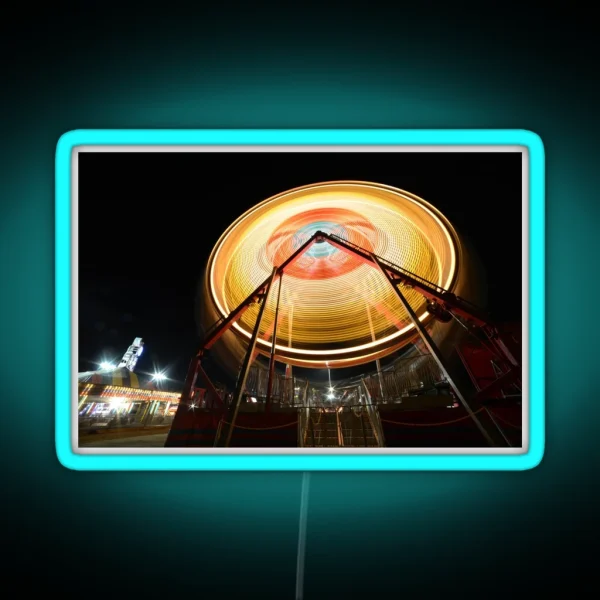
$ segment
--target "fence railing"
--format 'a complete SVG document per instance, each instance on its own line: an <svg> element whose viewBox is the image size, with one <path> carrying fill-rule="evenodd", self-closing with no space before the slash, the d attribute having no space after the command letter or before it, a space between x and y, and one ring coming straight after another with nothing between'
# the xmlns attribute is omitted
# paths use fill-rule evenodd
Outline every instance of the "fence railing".
<svg viewBox="0 0 600 600"><path fill-rule="evenodd" d="M421 355L413 358L401 361L393 370L371 373L362 378L374 403L392 402L406 396L420 393L424 390L433 389L445 380L443 373L431 355Z"/></svg>
<svg viewBox="0 0 600 600"><path fill-rule="evenodd" d="M283 374L274 373L271 394L271 401L276 404L296 407L303 406L320 407L357 405L361 403L361 380L366 385L372 402L376 404L393 402L407 396L419 394L437 387L446 380L433 356L425 354L399 360L394 368L370 373L358 379L340 382L334 381L330 385L335 389L332 395L328 383L321 382L317 383L299 377L287 378ZM249 371L246 386L247 401L262 403L266 400L268 387L268 370L253 365Z"/></svg>
<svg viewBox="0 0 600 600"><path fill-rule="evenodd" d="M272 401L282 404L293 406L303 405L303 400L306 388L308 383L306 379L295 377L287 379L284 375L274 372L271 394ZM255 365L250 367L246 384L246 391L249 396L258 399L264 399L267 397L268 385L268 371Z"/></svg>

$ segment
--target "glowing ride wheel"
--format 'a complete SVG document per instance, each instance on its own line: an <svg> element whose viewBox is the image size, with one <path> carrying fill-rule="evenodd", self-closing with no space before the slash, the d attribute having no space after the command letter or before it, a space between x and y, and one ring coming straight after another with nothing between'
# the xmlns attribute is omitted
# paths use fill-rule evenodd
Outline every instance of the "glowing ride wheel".
<svg viewBox="0 0 600 600"><path fill-rule="evenodd" d="M281 193L260 203L238 218L219 239L209 259L205 285L208 306L213 308L217 317L225 317L270 276L274 266L282 264L318 231L339 237L451 292L458 280L460 247L457 234L446 218L430 204L410 193L377 183L350 181L336 181L308 185ZM308 368L333 368L363 364L391 354L414 339L417 332L385 276L376 268L352 254L333 246L326 241L314 244L285 270L284 274L274 285L268 298L256 348L263 355L270 355L278 295L280 300L277 328L276 355L278 361ZM242 340L250 340L259 308L255 303L233 326L232 331ZM403 294L422 322L427 324L431 318L424 298L417 290L403 288Z"/></svg>

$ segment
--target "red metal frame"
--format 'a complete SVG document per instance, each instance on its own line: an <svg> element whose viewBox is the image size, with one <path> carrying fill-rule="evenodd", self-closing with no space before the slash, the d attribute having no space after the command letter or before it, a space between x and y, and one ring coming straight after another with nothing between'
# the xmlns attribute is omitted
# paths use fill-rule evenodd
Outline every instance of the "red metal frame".
<svg viewBox="0 0 600 600"><path fill-rule="evenodd" d="M510 391L511 387L515 385L520 388L522 384L521 377L521 370L517 368L512 368L497 374L494 369L492 363L498 361L493 349L485 345L477 345L467 342L456 350L477 392L475 399L482 401L497 400L503 397L502 392Z"/></svg>

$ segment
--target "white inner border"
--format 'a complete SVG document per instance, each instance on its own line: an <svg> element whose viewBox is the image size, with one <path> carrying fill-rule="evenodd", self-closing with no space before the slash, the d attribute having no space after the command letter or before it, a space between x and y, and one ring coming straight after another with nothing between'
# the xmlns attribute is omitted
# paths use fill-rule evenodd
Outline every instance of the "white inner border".
<svg viewBox="0 0 600 600"><path fill-rule="evenodd" d="M82 145L74 148L71 159L72 164L71 243L71 370L72 390L71 441L73 453L81 455L294 455L509 455L527 454L529 447L530 396L529 379L529 206L529 152L526 146L489 145L256 145ZM92 153L101 152L127 152L131 153L160 152L188 153L193 152L224 153L261 152L266 153L281 152L336 153L351 152L374 153L393 152L397 153L492 152L520 153L522 157L522 397L522 447L518 448L345 448L328 449L310 448L100 448L78 447L78 366L79 346L78 342L79 318L78 302L79 281L78 277L79 259L79 187L78 156L80 152Z"/></svg>

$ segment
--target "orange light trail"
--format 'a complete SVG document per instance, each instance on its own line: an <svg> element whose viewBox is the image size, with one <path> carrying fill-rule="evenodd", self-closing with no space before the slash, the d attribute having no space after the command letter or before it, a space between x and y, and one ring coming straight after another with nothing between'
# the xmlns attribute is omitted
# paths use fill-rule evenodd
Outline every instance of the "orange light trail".
<svg viewBox="0 0 600 600"><path fill-rule="evenodd" d="M294 189L265 200L237 219L220 238L209 259L207 288L210 301L220 316L226 316L268 277L273 267L281 264L317 231L333 234L451 291L457 278L458 264L458 237L449 222L429 203L405 191L376 183L344 181L319 183ZM414 338L414 328L385 277L375 267L323 241L315 244L285 271L284 276L273 285L267 304L256 349L267 356L270 350L278 286L282 284L276 352L279 361L309 367L337 367L368 362L391 353ZM249 339L258 313L258 305L253 305L232 328L238 336ZM422 322L428 319L423 296L414 290L406 288L402 291ZM378 309L372 312L374 340L368 323L365 300Z"/></svg>

